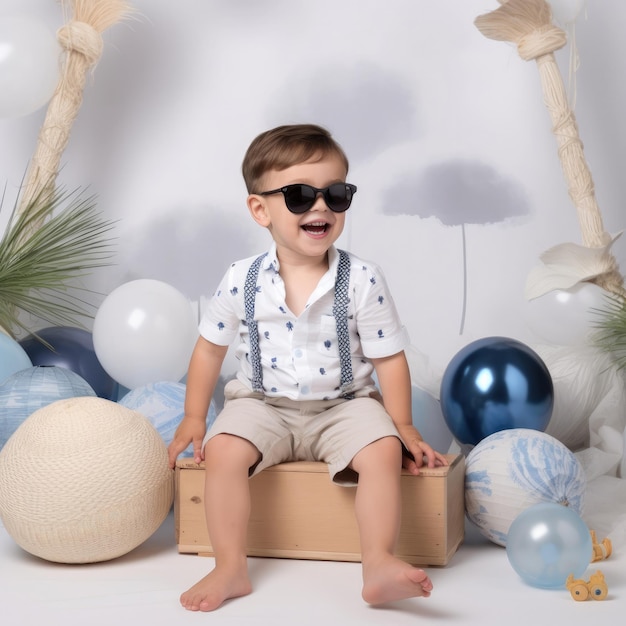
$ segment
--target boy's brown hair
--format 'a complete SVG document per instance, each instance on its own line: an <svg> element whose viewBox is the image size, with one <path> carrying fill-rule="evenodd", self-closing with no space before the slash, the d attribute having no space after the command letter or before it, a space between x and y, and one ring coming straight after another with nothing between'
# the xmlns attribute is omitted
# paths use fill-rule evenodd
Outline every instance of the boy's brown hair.
<svg viewBox="0 0 626 626"><path fill-rule="evenodd" d="M300 124L298 125L285 125L263 132L252 141L245 155L242 165L242 172L248 193L258 193L262 191L259 187L263 175L270 170L283 170L297 164L305 162L317 155L322 158L330 154L336 154L344 162L347 173L349 165L347 157L343 150L326 129L314 124Z"/></svg>

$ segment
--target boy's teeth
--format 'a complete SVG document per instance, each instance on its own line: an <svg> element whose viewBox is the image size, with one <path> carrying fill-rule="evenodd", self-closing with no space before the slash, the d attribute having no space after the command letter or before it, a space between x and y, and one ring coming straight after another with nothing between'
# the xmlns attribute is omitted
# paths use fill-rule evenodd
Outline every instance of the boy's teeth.
<svg viewBox="0 0 626 626"><path fill-rule="evenodd" d="M319 232L325 230L326 228L326 223L324 222L317 222L313 223L310 223L303 226L304 229L311 231Z"/></svg>

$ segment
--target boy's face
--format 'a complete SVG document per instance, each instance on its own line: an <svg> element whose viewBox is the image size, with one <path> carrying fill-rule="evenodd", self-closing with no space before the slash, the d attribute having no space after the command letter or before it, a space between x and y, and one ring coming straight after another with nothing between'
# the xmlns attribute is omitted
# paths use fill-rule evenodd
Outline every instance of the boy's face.
<svg viewBox="0 0 626 626"><path fill-rule="evenodd" d="M294 214L288 210L282 192L265 196L253 194L248 197L248 206L253 217L259 224L269 229L277 246L279 260L297 262L325 257L328 250L341 235L345 222L345 212L337 213L329 209L321 193L317 197L313 206L306 213ZM307 161L282 170L271 170L263 176L263 191L278 189L284 186L296 183L304 183L317 188L325 188L333 183L344 182L347 174L345 166L339 156L330 154L321 159Z"/></svg>

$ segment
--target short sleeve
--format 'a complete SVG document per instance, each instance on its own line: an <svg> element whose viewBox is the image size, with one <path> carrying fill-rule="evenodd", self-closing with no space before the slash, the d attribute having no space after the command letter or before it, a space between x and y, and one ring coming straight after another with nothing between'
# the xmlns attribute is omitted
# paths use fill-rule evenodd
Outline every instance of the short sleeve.
<svg viewBox="0 0 626 626"><path fill-rule="evenodd" d="M391 356L407 348L410 344L410 339L407 331L400 318L382 270L374 264L366 263L352 268L352 272L355 276L354 291L357 330L363 353L367 358L379 358Z"/></svg>
<svg viewBox="0 0 626 626"><path fill-rule="evenodd" d="M206 305L199 326L200 335L207 340L218 345L230 345L238 334L243 312L243 284L239 285L238 274L236 270L236 264L233 264L223 277L217 289Z"/></svg>

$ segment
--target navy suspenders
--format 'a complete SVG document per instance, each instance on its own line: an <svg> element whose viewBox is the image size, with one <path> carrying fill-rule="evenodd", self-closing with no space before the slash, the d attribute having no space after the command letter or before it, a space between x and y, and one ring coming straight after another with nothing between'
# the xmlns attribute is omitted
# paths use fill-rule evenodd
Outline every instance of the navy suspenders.
<svg viewBox="0 0 626 626"><path fill-rule="evenodd" d="M336 325L340 363L340 381L342 397L349 399L353 397L351 390L353 378L348 321L350 262L349 253L338 249L339 261L336 275L334 301L332 310ZM244 286L244 301L246 320L249 332L250 352L249 356L252 369L252 380L253 390L263 393L263 382L259 343L258 326L255 317L255 304L257 289L257 281L261 264L267 253L255 258L249 269Z"/></svg>
<svg viewBox="0 0 626 626"><path fill-rule="evenodd" d="M340 387L343 397L350 399L354 397L351 391L353 380L353 376L349 334L348 329L348 306L350 301L349 294L350 264L350 257L345 251L339 250L339 261L335 284L335 291L333 307L333 313L336 323L337 336L340 361Z"/></svg>
<svg viewBox="0 0 626 626"><path fill-rule="evenodd" d="M256 288L259 270L262 262L267 253L265 253L255 259L248 271L244 287L244 301L246 321L248 327L250 347L250 361L252 369L252 382L253 390L257 392L263 392L262 370L259 345L258 326L254 316L255 312Z"/></svg>

